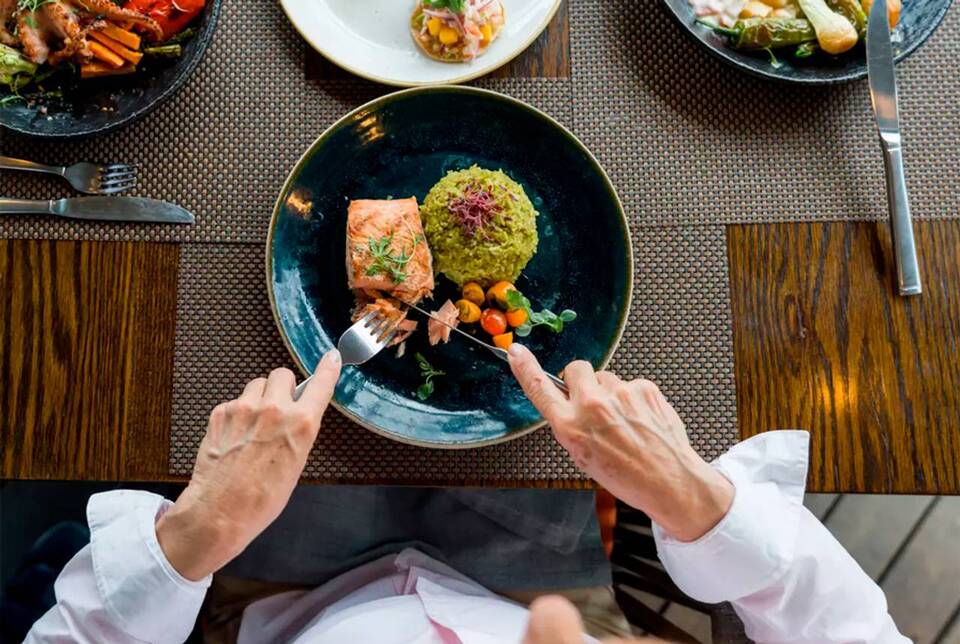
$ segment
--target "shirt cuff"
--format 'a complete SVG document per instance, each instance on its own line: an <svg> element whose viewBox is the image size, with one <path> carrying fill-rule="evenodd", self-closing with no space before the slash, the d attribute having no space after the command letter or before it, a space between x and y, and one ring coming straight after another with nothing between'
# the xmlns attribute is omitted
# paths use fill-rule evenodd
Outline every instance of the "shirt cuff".
<svg viewBox="0 0 960 644"><path fill-rule="evenodd" d="M672 537L660 525L652 524L660 560L678 587L691 597L707 603L732 601L758 592L783 575L791 564L799 529L808 463L809 435L806 431L774 431L758 435L736 445L712 464L734 484L735 494L730 510L712 530L694 542L682 542Z"/></svg>
<svg viewBox="0 0 960 644"><path fill-rule="evenodd" d="M164 555L156 536L155 523L173 503L158 495L143 491L118 490L92 495L87 507L87 517L91 535L91 550L96 583L106 610L121 628L130 635L140 640L166 642L181 642L189 637L212 576L196 581L187 580L176 571Z"/></svg>

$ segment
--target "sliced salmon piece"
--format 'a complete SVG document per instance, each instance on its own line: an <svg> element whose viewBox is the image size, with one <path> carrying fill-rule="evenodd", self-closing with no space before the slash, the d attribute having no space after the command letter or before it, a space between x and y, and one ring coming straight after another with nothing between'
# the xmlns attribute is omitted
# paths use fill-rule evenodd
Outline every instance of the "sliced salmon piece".
<svg viewBox="0 0 960 644"><path fill-rule="evenodd" d="M346 262L349 287L353 289L381 291L402 301L415 304L432 294L434 283L432 257L424 235L416 199L412 197L407 199L385 200L352 200L348 207Z"/></svg>
<svg viewBox="0 0 960 644"><path fill-rule="evenodd" d="M392 323L392 328L398 331L388 346L396 345L405 341L418 328L418 322L407 319L407 312L401 308L401 304L397 300L386 298L368 299L363 292L356 292L357 302L352 318L355 322L372 312Z"/></svg>
<svg viewBox="0 0 960 644"><path fill-rule="evenodd" d="M431 312L431 316L427 324L428 338L430 345L436 345L441 342L445 343L449 342L451 331L450 326L455 327L459 324L459 312L455 304L451 301L447 300L438 311Z"/></svg>

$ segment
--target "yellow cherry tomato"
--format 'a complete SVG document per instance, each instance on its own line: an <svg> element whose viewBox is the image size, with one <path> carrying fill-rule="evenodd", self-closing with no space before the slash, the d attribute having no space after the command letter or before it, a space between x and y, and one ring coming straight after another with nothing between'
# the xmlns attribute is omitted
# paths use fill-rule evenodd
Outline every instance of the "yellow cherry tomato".
<svg viewBox="0 0 960 644"><path fill-rule="evenodd" d="M528 317L527 313L525 309L516 309L507 311L506 316L507 322L511 327L516 328L522 325L527 321Z"/></svg>
<svg viewBox="0 0 960 644"><path fill-rule="evenodd" d="M506 293L510 290L516 290L513 284L507 281L501 281L496 283L487 290L487 302L490 304L495 304L503 308L507 307Z"/></svg>
<svg viewBox="0 0 960 644"><path fill-rule="evenodd" d="M451 45L455 43L459 40L459 34L456 29L448 27L441 27L439 34L439 41L445 45Z"/></svg>
<svg viewBox="0 0 960 644"><path fill-rule="evenodd" d="M437 37L441 29L442 25L442 21L438 18L433 17L429 19L427 23L427 29L431 36Z"/></svg>
<svg viewBox="0 0 960 644"><path fill-rule="evenodd" d="M475 282L469 282L463 286L462 292L463 298L479 306L483 304L485 300L485 295L481 286Z"/></svg>
<svg viewBox="0 0 960 644"><path fill-rule="evenodd" d="M485 332L492 336L497 336L505 333L507 329L507 321L504 313L496 309L488 308L483 311L481 315L480 322L481 326Z"/></svg>
<svg viewBox="0 0 960 644"><path fill-rule="evenodd" d="M456 306L459 312L459 318L462 323L473 323L478 321L481 316L481 311L478 305L473 302L466 299L461 299L456 302Z"/></svg>
<svg viewBox="0 0 960 644"><path fill-rule="evenodd" d="M513 341L513 332L505 333L493 336L493 344L497 347L506 350L512 345Z"/></svg>

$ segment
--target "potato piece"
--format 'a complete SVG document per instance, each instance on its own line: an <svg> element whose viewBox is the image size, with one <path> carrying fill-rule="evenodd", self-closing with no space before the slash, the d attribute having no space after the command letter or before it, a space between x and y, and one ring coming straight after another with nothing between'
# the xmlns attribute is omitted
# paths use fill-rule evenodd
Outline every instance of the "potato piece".
<svg viewBox="0 0 960 644"><path fill-rule="evenodd" d="M774 10L770 15L771 18L779 18L792 19L798 17L798 10L793 4L785 7Z"/></svg>
<svg viewBox="0 0 960 644"><path fill-rule="evenodd" d="M744 5L739 14L739 18L743 19L756 18L763 18L768 16L773 10L771 6L757 0L750 0Z"/></svg>

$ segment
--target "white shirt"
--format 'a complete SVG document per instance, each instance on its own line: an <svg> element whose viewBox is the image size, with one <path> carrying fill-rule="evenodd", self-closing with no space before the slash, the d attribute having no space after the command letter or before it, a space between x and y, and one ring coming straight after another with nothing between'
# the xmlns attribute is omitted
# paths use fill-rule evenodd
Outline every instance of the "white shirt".
<svg viewBox="0 0 960 644"><path fill-rule="evenodd" d="M732 508L715 528L695 542L681 543L654 524L660 560L679 587L691 597L706 602L731 601L752 639L759 642L909 642L895 628L881 590L802 503L807 469L808 434L799 430L766 433L739 444L713 463L737 488ZM349 642L467 644L521 642L527 619L526 609L491 592L448 567L416 551L408 550L367 564L310 591L287 592L251 604L244 612L239 642L321 644ZM92 541L69 562L55 583L57 602L32 628L26 642L182 642L191 631L211 578L194 583L181 577L167 561L157 541L154 524L171 502L146 492L118 491L92 496L87 511Z"/></svg>

